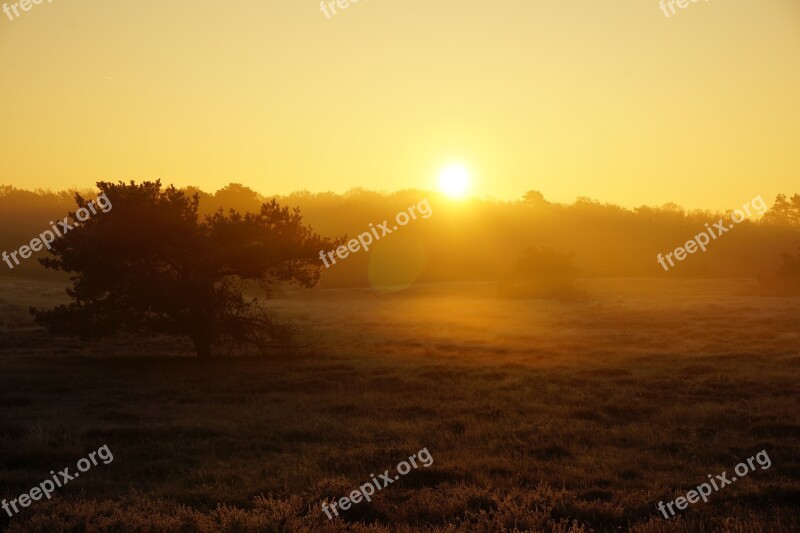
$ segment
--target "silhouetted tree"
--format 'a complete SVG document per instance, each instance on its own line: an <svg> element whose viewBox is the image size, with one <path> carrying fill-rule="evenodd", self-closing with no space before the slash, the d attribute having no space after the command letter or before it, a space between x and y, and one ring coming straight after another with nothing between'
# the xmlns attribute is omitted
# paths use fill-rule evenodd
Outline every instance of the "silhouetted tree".
<svg viewBox="0 0 800 533"><path fill-rule="evenodd" d="M530 190L523 195L523 200L525 203L534 207L547 207L551 205L545 198L543 194L539 191L534 190Z"/></svg>
<svg viewBox="0 0 800 533"><path fill-rule="evenodd" d="M241 184L232 183L221 189L214 194L214 201L216 205L242 212L258 212L264 200L260 195L248 187Z"/></svg>
<svg viewBox="0 0 800 533"><path fill-rule="evenodd" d="M769 224L791 226L796 226L800 225L800 195L795 194L787 200L786 194L778 194L772 207L765 213L763 218L765 222Z"/></svg>
<svg viewBox="0 0 800 533"><path fill-rule="evenodd" d="M779 270L779 275L783 278L791 280L796 282L800 282L800 244L798 247L798 254L795 256L786 253L782 254L783 262Z"/></svg>
<svg viewBox="0 0 800 533"><path fill-rule="evenodd" d="M578 270L574 265L572 254L561 253L548 248L533 247L525 250L517 257L509 277L500 282L498 287L500 296L520 297L555 298L572 298L583 295L576 287L574 283Z"/></svg>
<svg viewBox="0 0 800 533"><path fill-rule="evenodd" d="M100 182L96 185L113 206L106 212L98 212L52 244L53 257L40 260L45 267L72 273L73 287L67 291L74 301L51 310L31 309L37 322L57 334L100 336L122 331L150 331L189 337L199 357L211 357L213 347L221 345L266 349L291 344L291 330L277 322L268 309L256 299L246 300L242 293L246 282L257 281L265 290L278 282L292 282L308 288L317 283L320 273L319 251L335 246L303 224L299 209L291 211L273 201L262 205L259 213L217 212L199 221L197 195L190 197L173 187L162 189L159 181L134 184ZM78 208L87 208L88 200L76 194Z"/></svg>

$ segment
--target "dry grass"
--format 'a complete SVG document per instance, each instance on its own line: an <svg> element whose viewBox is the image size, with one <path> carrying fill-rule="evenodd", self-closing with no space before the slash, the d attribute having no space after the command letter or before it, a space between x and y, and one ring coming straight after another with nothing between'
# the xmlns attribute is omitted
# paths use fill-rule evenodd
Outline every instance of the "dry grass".
<svg viewBox="0 0 800 533"><path fill-rule="evenodd" d="M21 308L53 299L53 286L3 283L0 375L0 497L12 498L106 443L116 459L60 489L51 502L37 502L10 521L10 531L617 531L789 531L800 528L800 384L800 298L759 297L752 281L677 281L629 280L583 282L588 298L570 302L497 299L492 286L459 284L388 293L360 290L334 290L284 294L276 303L300 324L315 324L322 341L306 357L196 361L185 344L167 339L127 339L88 345L76 340L51 340L30 327ZM424 446L433 453L434 466L410 474L344 514L344 519L330 524L318 506L321 499L341 496ZM751 474L669 521L657 517L656 503L674 498L763 449L769 453L773 467Z"/></svg>

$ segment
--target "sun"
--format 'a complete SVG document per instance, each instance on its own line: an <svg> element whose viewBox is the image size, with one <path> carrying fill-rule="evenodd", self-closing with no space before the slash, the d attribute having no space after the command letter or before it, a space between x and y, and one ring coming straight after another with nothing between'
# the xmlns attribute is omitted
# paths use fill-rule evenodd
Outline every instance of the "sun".
<svg viewBox="0 0 800 533"><path fill-rule="evenodd" d="M439 188L443 193L452 198L460 198L464 197L468 190L470 185L470 178L468 170L462 165L455 164L444 168L439 175Z"/></svg>

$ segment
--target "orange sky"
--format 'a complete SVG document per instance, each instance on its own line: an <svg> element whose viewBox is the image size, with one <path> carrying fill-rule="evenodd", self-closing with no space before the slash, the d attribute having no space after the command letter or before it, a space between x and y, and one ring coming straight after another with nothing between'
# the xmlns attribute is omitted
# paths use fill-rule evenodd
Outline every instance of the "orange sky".
<svg viewBox="0 0 800 533"><path fill-rule="evenodd" d="M58 189L87 186L98 180L151 179L214 190L229 182L240 182L266 194L311 190L433 188L440 168L459 161L473 173L473 194L511 200L535 188L551 200L568 202L581 195L629 206L673 201L688 207L724 208L741 205L755 196L800 191L800 4L795 0L714 0L692 3L667 19L655 0L571 1L508 0L493 3L468 0L362 0L327 20L316 0L81 2L56 0L36 5L13 21L0 12L0 184Z"/></svg>

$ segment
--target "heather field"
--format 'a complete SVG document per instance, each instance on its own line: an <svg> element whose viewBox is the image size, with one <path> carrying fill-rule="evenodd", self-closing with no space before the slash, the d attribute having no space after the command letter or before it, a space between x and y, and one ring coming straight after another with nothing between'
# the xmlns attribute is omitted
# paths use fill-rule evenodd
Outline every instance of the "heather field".
<svg viewBox="0 0 800 533"><path fill-rule="evenodd" d="M800 297L774 294L753 280L701 280L609 279L579 280L576 296L565 300L501 299L494 284L432 284L394 292L365 289L283 291L273 303L307 332L311 345L299 355L197 360L190 345L165 337L120 337L97 341L52 338L33 326L26 307L64 301L58 284L5 279L0 284L0 498L12 499L105 444L113 454L113 463L100 464L53 493L52 500L35 501L12 519L0 512L0 523L9 531L621 531L793 531L800 528L800 331ZM416 469L329 521L320 503L340 498L422 448L429 450L434 463ZM656 504L674 500L706 481L708 474L732 473L736 465L764 450L771 466L755 470L666 521Z"/></svg>

